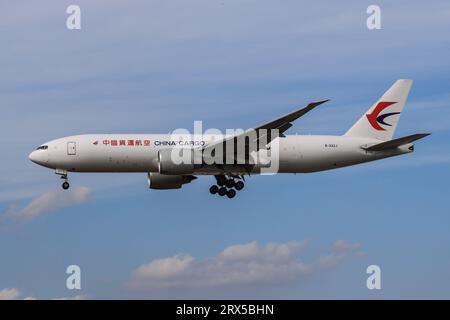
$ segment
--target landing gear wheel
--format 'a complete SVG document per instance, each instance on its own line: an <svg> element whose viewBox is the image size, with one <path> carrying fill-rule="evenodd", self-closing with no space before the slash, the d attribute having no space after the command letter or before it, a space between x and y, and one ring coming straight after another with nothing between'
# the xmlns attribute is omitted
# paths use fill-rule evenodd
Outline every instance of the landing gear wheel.
<svg viewBox="0 0 450 320"><path fill-rule="evenodd" d="M220 188L216 185L212 185L214 186L211 186L209 190L211 194L215 194L218 193L219 189Z"/></svg>
<svg viewBox="0 0 450 320"><path fill-rule="evenodd" d="M218 177L217 180L217 185L222 186L224 186L226 184L227 180L225 177L221 176L222 177Z"/></svg>
<svg viewBox="0 0 450 320"><path fill-rule="evenodd" d="M233 188L235 185L235 181L232 179L228 179L226 182L226 186L229 188Z"/></svg>
<svg viewBox="0 0 450 320"><path fill-rule="evenodd" d="M221 187L220 189L219 187L218 194L221 196L225 196L227 193L227 189L225 187Z"/></svg>
<svg viewBox="0 0 450 320"><path fill-rule="evenodd" d="M235 186L235 189L239 191L243 189L244 187L244 183L242 181L238 181L237 183L236 181L234 188Z"/></svg>
<svg viewBox="0 0 450 320"><path fill-rule="evenodd" d="M227 197L231 199L232 198L234 198L236 194L236 191L233 189L229 189L227 192Z"/></svg>
<svg viewBox="0 0 450 320"><path fill-rule="evenodd" d="M70 185L66 180L62 185L62 188L65 190L69 189Z"/></svg>

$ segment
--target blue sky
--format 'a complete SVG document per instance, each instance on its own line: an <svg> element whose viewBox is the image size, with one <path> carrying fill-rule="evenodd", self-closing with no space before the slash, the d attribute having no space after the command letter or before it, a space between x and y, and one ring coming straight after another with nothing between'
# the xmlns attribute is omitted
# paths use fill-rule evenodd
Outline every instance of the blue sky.
<svg viewBox="0 0 450 320"><path fill-rule="evenodd" d="M313 4L300 1L171 1L76 1L82 11L82 30L70 31L65 28L66 7L74 1L41 1L38 6L24 0L2 5L0 24L2 38L0 90L2 161L0 171L0 297L3 289L16 289L8 297L154 298L450 298L450 219L447 201L449 195L450 71L450 4L446 1L421 2L417 1L379 1L383 29L371 31L366 28L366 9L373 1L317 1ZM71 174L72 193L63 195L57 175L28 161L28 153L44 141L73 134L113 132L164 133L177 128L192 128L194 119L211 128L248 128L318 99L332 100L298 120L289 133L308 134L343 134L396 79L398 78L414 78L414 84L395 136L431 131L432 136L418 143L414 154L324 173L250 178L244 191L231 201L208 194L213 178L201 178L179 191L161 192L147 190L146 174ZM21 212L43 197L62 204L50 206L31 221L12 221L9 212ZM65 268L72 263L82 267L82 291L67 291ZM367 290L365 268L374 263L382 269L382 290ZM249 280L248 269L255 265L262 273ZM230 259L228 253L244 255L243 261ZM177 268L186 267L180 275Z"/></svg>

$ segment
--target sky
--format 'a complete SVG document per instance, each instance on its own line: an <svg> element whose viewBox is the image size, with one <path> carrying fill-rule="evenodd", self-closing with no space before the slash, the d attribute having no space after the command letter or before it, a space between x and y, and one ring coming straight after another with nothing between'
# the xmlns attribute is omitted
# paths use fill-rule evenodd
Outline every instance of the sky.
<svg viewBox="0 0 450 320"><path fill-rule="evenodd" d="M369 30L366 25L368 1L303 1L219 0L41 1L37 3L19 0L0 4L0 30L2 46L0 53L0 142L2 146L0 173L0 299L196 299L450 299L450 215L447 202L450 192L450 106L450 3L446 1L376 1L381 9L381 30ZM208 194L214 178L204 176L176 191L148 190L146 174L70 174L71 190L63 193L60 179L51 171L29 162L28 154L42 143L59 137L85 133L166 133L182 127L192 130L195 119L203 121L204 128L249 128L319 99L331 100L295 122L288 134L342 134L399 78L415 80L395 136L426 132L433 135L416 143L415 153L357 166L311 174L248 177L246 187L232 200ZM67 7L72 3L81 7L81 30L66 29ZM66 289L66 267L77 264L81 270L81 290ZM381 268L381 290L368 290L366 268L372 264Z"/></svg>

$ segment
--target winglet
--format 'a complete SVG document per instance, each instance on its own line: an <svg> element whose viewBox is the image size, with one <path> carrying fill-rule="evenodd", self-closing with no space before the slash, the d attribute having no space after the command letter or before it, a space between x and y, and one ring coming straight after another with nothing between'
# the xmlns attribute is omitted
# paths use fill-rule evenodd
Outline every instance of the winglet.
<svg viewBox="0 0 450 320"><path fill-rule="evenodd" d="M326 100L325 100L314 102L309 103L307 106L290 113L270 122L267 123L255 128L256 130L261 129L277 129L284 128L287 130L290 126L286 125L294 121L308 112L320 105L330 100L328 99ZM283 133L285 130L283 131L279 130L282 131L279 133Z"/></svg>

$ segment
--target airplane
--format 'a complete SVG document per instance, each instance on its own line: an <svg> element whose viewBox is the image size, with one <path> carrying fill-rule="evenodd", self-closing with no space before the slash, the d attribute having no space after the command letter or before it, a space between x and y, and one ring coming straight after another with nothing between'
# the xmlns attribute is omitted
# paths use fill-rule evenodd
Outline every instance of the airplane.
<svg viewBox="0 0 450 320"><path fill-rule="evenodd" d="M216 181L210 188L210 193L233 198L244 188L245 177L262 173L271 161L251 161L255 156L265 152L270 152L277 156L276 173L309 173L339 168L414 152L413 142L430 135L426 133L409 135L404 137L392 139L412 84L413 80L401 79L396 81L368 111L344 134L339 136L321 135L284 135L295 120L328 100L313 102L304 107L286 115L246 131L227 136L211 134L184 136L177 136L170 134L87 134L65 137L47 142L41 145L28 156L32 162L51 169L64 180L62 187L65 190L69 189L68 172L141 172L147 174L149 188L163 190L178 189L203 175L213 175ZM189 159L198 161L175 161L172 156L177 147L187 154ZM235 148L240 142L244 147L244 154L238 153ZM221 148L223 153L218 153L218 159L230 160L221 162L214 158L215 152ZM250 149L249 144L257 146Z"/></svg>

